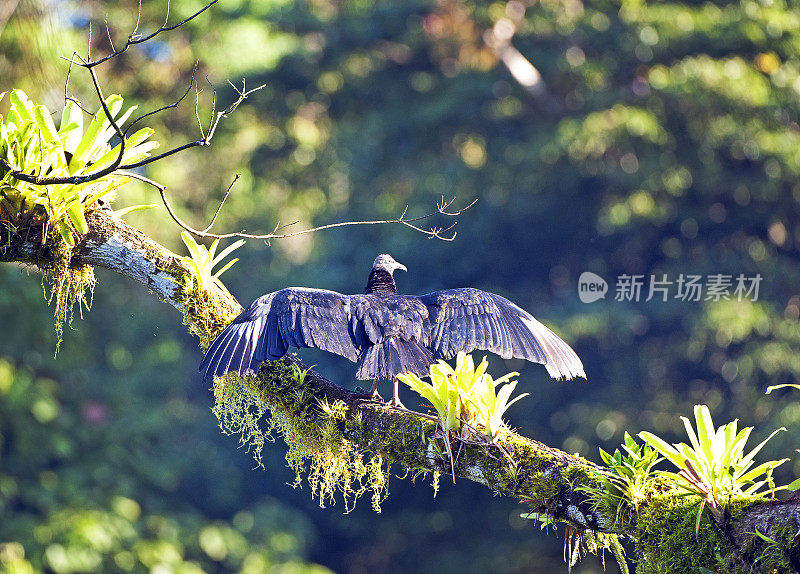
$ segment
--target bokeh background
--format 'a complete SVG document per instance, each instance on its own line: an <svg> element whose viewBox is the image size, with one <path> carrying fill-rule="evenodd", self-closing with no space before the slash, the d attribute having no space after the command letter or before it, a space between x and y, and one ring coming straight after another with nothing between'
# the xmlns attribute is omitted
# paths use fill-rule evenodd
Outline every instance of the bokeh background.
<svg viewBox="0 0 800 574"><path fill-rule="evenodd" d="M211 147L191 150L149 167L145 174L165 184L182 218L204 228L235 173L243 173L215 228L270 231L278 221L302 227L345 221L427 213L445 196L460 206L479 200L459 221L454 242L434 241L402 226L349 227L282 241L250 241L223 280L242 303L290 284L360 293L374 255L387 251L410 268L397 279L407 294L468 285L500 293L529 310L568 340L583 359L590 381L551 382L541 366L492 358L493 373L520 370L521 388L532 395L511 408L509 419L523 434L597 461L597 447L614 450L624 431L650 430L677 441L693 404L708 403L718 425L734 418L756 427L753 445L778 426L788 427L763 450L763 458L791 457L775 476L784 484L800 474L798 393L763 393L770 384L796 382L800 367L800 178L800 11L786 0L737 1L545 0L526 2L310 0L223 0L201 17L120 57L98 71L106 93L119 93L146 112L174 100L186 89L197 60L201 117L208 118L212 84L222 107L235 98L226 81L267 84L221 125ZM0 570L11 572L344 572L537 573L567 571L562 559L563 530L545 531L518 517L523 508L465 480L443 481L436 499L428 481L393 478L381 515L364 502L346 516L342 504L321 509L305 489L292 489L281 442L266 448L263 471L233 437L222 436L209 409L213 397L195 375L201 352L175 312L141 287L100 269L92 310L74 321L55 360L55 333L36 269L0 266ZM117 47L136 26L137 1L5 0L0 6L0 92L15 87L56 111L62 107L67 55L86 51L89 23L95 56L108 52L106 21ZM758 301L614 301L614 279L622 274L763 275ZM149 118L164 149L198 138L192 93L181 107ZM179 231L161 208L129 215L128 221L182 254ZM353 385L354 364L305 350L300 355L331 379ZM588 270L610 282L610 296L588 305L578 300L576 279ZM122 190L114 207L158 202L154 190L133 183ZM152 31L164 21L166 1L143 0L140 32ZM170 23L187 16L204 4L198 0L172 0ZM87 76L75 71L70 93L92 102ZM601 572L601 562L590 555L574 571Z"/></svg>

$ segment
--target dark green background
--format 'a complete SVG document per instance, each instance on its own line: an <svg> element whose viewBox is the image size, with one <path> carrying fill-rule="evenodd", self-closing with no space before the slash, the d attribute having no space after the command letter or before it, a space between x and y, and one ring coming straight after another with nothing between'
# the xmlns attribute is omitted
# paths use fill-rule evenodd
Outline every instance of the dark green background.
<svg viewBox="0 0 800 574"><path fill-rule="evenodd" d="M584 361L589 381L551 382L542 366L490 358L495 375L520 369L520 390L532 394L509 410L508 419L521 433L597 461L597 446L613 451L625 431L650 430L675 441L683 438L680 418L701 402L709 405L718 425L733 418L755 427L753 445L779 425L790 429L774 438L759 458L792 457L776 474L786 484L800 472L797 392L763 393L768 385L798 381L800 246L800 17L793 1L679 2L544 0L529 6L512 44L540 70L556 105L544 105L526 93L481 38L519 3L223 0L208 13L99 69L106 93L121 93L144 112L167 103L186 90L194 60L199 60L202 117L207 117L212 82L224 107L235 97L225 80L267 85L222 124L211 148L196 149L152 166L146 175L164 183L182 218L204 228L235 172L244 174L219 218L217 230L271 230L278 221L302 227L340 221L397 217L408 204L411 217L431 211L442 196L477 205L459 218L455 242L434 241L402 226L349 227L283 241L249 242L223 280L242 303L290 284L360 293L375 254L389 252L410 269L396 278L403 293L469 285L502 294L532 312L570 342ZM435 500L428 482L393 479L382 514L375 515L364 501L346 517L342 505L320 509L305 490L292 490L281 442L267 447L262 471L232 437L221 436L209 408L213 397L195 375L201 353L173 310L136 285L99 269L93 309L73 322L56 360L52 317L35 270L4 265L0 278L0 569L25 573L20 549L35 571L307 572L314 563L338 572L566 572L561 559L562 530L545 532L517 517L523 508L465 480L443 484ZM17 86L55 111L63 104L64 56L86 49L87 25L93 23L93 54L107 52L105 19L118 46L136 24L136 2L21 1L0 31L0 92ZM621 274L762 274L758 302L613 301L614 280ZM192 96L180 107L150 121L164 149L197 138ZM161 208L130 215L128 221L182 254L179 231ZM350 382L356 367L340 358L303 350L301 356L334 381ZM607 299L584 305L577 296L577 277L591 270L612 283ZM132 183L121 191L115 207L159 201L153 190ZM140 31L154 30L164 19L165 3L145 0ZM203 6L200 1L172 1L172 23ZM77 70L71 92L91 102L88 79ZM590 556L574 571L601 572L601 562Z"/></svg>

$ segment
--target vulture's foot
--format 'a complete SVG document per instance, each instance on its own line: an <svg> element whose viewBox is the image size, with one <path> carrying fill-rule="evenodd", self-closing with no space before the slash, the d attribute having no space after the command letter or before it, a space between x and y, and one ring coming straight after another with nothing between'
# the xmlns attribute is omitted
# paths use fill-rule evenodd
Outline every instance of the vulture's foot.
<svg viewBox="0 0 800 574"><path fill-rule="evenodd" d="M394 396L391 400L386 403L386 406L393 408L401 409L409 412L413 412L406 408L404 404L400 401L399 397Z"/></svg>

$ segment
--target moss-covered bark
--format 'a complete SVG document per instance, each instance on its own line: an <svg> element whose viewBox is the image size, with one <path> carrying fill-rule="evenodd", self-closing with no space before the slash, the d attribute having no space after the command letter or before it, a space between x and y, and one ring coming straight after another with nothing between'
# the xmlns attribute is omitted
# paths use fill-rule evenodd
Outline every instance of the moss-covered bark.
<svg viewBox="0 0 800 574"><path fill-rule="evenodd" d="M594 464L514 433L506 433L495 445L472 437L451 437L453 449L458 455L452 467L456 476L484 484L495 492L527 500L532 510L566 522L579 531L629 534L636 543L640 573L699 572L701 567L716 572L798 572L798 541L800 529L800 500L777 502L748 499L731 500L725 522L718 524L705 512L695 535L699 498L687 495L677 484L662 484L623 520L594 509L585 488L598 487ZM289 446L289 463L301 474L305 474L322 503L339 493L352 498L371 490L376 508L387 491L383 469L387 461L403 464L411 471L433 472L435 476L451 473L451 461L435 423L426 417L387 408L311 372L303 375L304 368L296 358L291 356L263 364L258 376L242 379L231 374L216 381L218 415L224 431L237 432L258 453L272 430L282 434ZM87 214L90 230L69 254L70 266L100 265L143 283L165 301L182 311L186 324L206 345L242 308L224 288L201 294L184 288L189 270L180 258L120 220L100 211ZM0 239L0 261L16 261L53 269L65 256L48 242L32 241L22 232Z"/></svg>

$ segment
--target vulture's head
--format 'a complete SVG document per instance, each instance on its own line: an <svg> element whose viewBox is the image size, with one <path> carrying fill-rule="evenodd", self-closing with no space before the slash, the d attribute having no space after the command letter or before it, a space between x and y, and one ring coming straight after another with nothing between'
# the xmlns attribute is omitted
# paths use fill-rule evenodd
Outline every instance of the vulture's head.
<svg viewBox="0 0 800 574"><path fill-rule="evenodd" d="M396 293L396 288L393 276L393 272L398 269L407 270L405 266L397 262L389 254L380 254L375 260L367 282L365 293L387 293L391 294Z"/></svg>
<svg viewBox="0 0 800 574"><path fill-rule="evenodd" d="M381 254L376 257L373 264L373 270L376 270L380 269L385 271L392 275L395 270L399 269L407 272L407 268L402 264L396 261L388 254Z"/></svg>

